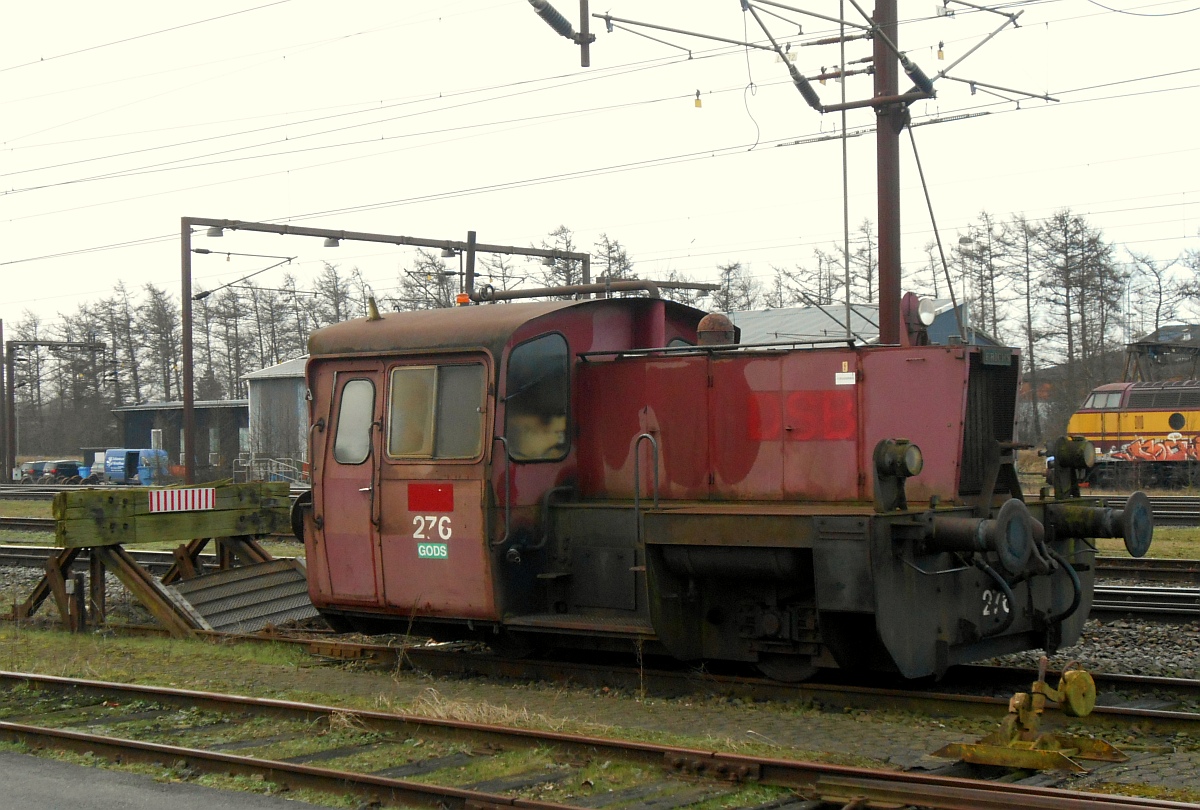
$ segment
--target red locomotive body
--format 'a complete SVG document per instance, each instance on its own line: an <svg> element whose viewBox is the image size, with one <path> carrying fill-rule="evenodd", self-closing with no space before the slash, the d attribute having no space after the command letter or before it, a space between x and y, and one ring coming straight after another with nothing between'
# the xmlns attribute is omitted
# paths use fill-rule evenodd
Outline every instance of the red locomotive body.
<svg viewBox="0 0 1200 810"><path fill-rule="evenodd" d="M1021 649L1071 644L1078 638L1091 602L1094 552L1085 536L1121 534L1137 546L1149 544L1150 514L1142 500L1123 510L1104 510L1066 501L1024 503L1011 461L1019 359L1014 350L956 346L696 346L702 311L652 297L489 305L385 315L321 328L310 338L312 500L302 507L311 597L335 627L419 632L441 638L479 637L493 642L664 651L678 658L747 661L778 677L802 677L817 666L887 669L915 678L963 662Z"/></svg>

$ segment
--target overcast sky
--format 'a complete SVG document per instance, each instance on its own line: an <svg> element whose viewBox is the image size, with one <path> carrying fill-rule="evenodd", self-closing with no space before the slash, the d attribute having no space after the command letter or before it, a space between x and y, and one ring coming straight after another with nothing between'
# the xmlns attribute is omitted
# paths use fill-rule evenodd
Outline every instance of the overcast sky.
<svg viewBox="0 0 1200 810"><path fill-rule="evenodd" d="M721 263L740 260L765 281L774 267L814 267L813 249L831 250L842 235L842 151L839 114L820 115L805 104L773 54L647 29L659 42L593 20L592 67L580 68L578 48L552 31L523 0L448 0L428 3L363 0L211 0L203 5L122 0L109 4L67 2L6 3L0 43L0 315L9 331L28 309L47 322L111 293L118 281L135 291L151 282L178 295L180 216L240 219L461 241L473 229L481 242L529 246L562 224L575 231L577 249L589 251L602 233L625 244L641 277L662 278L672 271L711 281ZM1022 212L1033 221L1069 207L1121 245L1166 261L1200 245L1200 179L1197 160L1200 0L1030 0L1001 7L1021 16L949 75L1059 100L1050 102L941 79L937 99L913 105L914 130L938 223L948 244L983 210L1003 219ZM413 251L363 243L325 249L318 239L242 234L194 242L221 251L297 257L295 264L256 277L267 288L292 271L304 285L328 262L359 268L380 296L392 292ZM932 77L1004 24L1005 17L951 2L943 17L935 0L900 0L900 47ZM737 0L594 0L591 11L739 40L765 40ZM795 53L798 70L811 76L839 62L837 47L808 44L837 32L830 22L762 5L770 32ZM923 266L932 231L907 135L901 143L906 280ZM873 136L848 140L851 227L875 216ZM264 258L196 256L195 287L209 289L275 262ZM869 129L875 116L867 109L847 116L851 134ZM788 4L836 18L836 0ZM869 76L845 84L851 101L871 94ZM556 7L578 27L578 2L555 0ZM842 86L814 84L826 104L839 100ZM848 62L869 55L868 44L850 43ZM863 22L849 2L847 19Z"/></svg>

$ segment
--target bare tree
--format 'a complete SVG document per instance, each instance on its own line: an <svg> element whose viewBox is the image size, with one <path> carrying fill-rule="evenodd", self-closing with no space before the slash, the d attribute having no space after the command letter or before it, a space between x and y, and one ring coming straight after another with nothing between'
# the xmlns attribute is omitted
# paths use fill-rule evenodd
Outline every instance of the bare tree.
<svg viewBox="0 0 1200 810"><path fill-rule="evenodd" d="M874 303L875 287L878 276L878 261L877 240L872 222L865 218L860 224L853 242L855 246L849 258L852 288L857 296L865 296L866 303ZM859 297L860 302L865 299Z"/></svg>
<svg viewBox="0 0 1200 810"><path fill-rule="evenodd" d="M350 318L352 293L347 274L340 272L338 266L326 262L322 271L315 280L313 288L317 294L315 310L317 321L313 327L341 322Z"/></svg>
<svg viewBox="0 0 1200 810"><path fill-rule="evenodd" d="M519 274L511 256L504 254L494 254L478 258L478 267L475 280L477 287L483 284L491 285L495 290L509 290L517 287L526 280L526 276Z"/></svg>
<svg viewBox="0 0 1200 810"><path fill-rule="evenodd" d="M718 266L720 288L712 293L712 305L717 311L726 312L755 309L761 298L761 284L751 276L741 262L732 262Z"/></svg>
<svg viewBox="0 0 1200 810"><path fill-rule="evenodd" d="M251 309L234 288L228 288L218 293L212 307L215 330L219 339L219 354L224 374L223 385L228 396L238 398L244 395L244 382L241 377L256 365L253 361L252 332L246 321Z"/></svg>
<svg viewBox="0 0 1200 810"><path fill-rule="evenodd" d="M440 257L424 249L418 249L415 261L411 269L401 271L399 279L400 287L400 296L391 300L396 309L409 310L421 310L453 307L458 290L457 271L449 271Z"/></svg>
<svg viewBox="0 0 1200 810"><path fill-rule="evenodd" d="M1061 358L1065 372L1065 382L1060 391L1056 421L1062 422L1096 383L1109 381L1116 376L1119 357L1116 327L1125 277L1113 261L1113 248L1081 217L1065 209L1052 216L1037 232L1034 255L1043 268L1040 294L1047 307L1047 347Z"/></svg>
<svg viewBox="0 0 1200 810"><path fill-rule="evenodd" d="M633 271L633 263L625 247L617 240L613 240L605 233L601 233L599 241L594 244L592 253L594 280L598 282L631 279L638 277Z"/></svg>
<svg viewBox="0 0 1200 810"><path fill-rule="evenodd" d="M783 308L795 304L801 297L794 288L793 276L791 272L779 267L773 267L773 274L763 298L764 305L769 308ZM800 268L796 269L801 272Z"/></svg>
<svg viewBox="0 0 1200 810"><path fill-rule="evenodd" d="M683 287L664 287L661 291L663 298L699 308L704 308L707 302L715 309L715 304L708 302L709 292ZM655 280L676 284L690 284L694 282L693 278L672 269L666 276Z"/></svg>
<svg viewBox="0 0 1200 810"><path fill-rule="evenodd" d="M1167 262L1158 261L1143 253L1135 253L1130 249L1129 253L1133 267L1130 277L1130 317L1136 312L1139 317L1137 325L1130 323L1130 330L1139 336L1156 331L1165 323L1176 319L1181 304L1190 297L1186 285L1174 279L1170 270L1184 257L1178 257Z"/></svg>
<svg viewBox="0 0 1200 810"><path fill-rule="evenodd" d="M1005 295L1006 269L1011 262L1003 228L989 212L983 211L969 227L966 234L960 236L958 245L953 251L965 279L970 279L969 286L972 292L968 304L971 315L971 322L997 339L1004 340L1001 324L1005 317L1004 309Z"/></svg>
<svg viewBox="0 0 1200 810"><path fill-rule="evenodd" d="M1002 239L1015 258L1007 271L1021 303L1021 333L1023 340L1024 361L1030 395L1026 422L1028 430L1021 433L1039 444L1043 441L1043 420L1042 415L1044 395L1040 384L1038 362L1040 344L1048 332L1041 326L1037 303L1037 292L1042 283L1041 270L1034 261L1039 231L1021 214L1004 224Z"/></svg>
<svg viewBox="0 0 1200 810"><path fill-rule="evenodd" d="M582 260L558 258L539 266L540 279L545 286L564 286L582 283ZM548 233L548 238L542 241L541 248L545 250L555 250L563 252L577 252L573 239L574 234L565 224Z"/></svg>
<svg viewBox="0 0 1200 810"><path fill-rule="evenodd" d="M122 347L124 354L124 362L120 358L119 353L114 352L118 365L118 373L127 372L129 376L132 402L137 403L143 401L142 355L140 351L139 334L135 326L135 316L136 308L131 302L129 293L123 282L119 281L114 291L114 305L112 316L115 320L110 330L117 341L116 335L120 334L120 343L113 343Z"/></svg>
<svg viewBox="0 0 1200 810"><path fill-rule="evenodd" d="M138 332L149 361L154 367L160 394L165 401L170 401L180 390L177 362L181 352L181 333L179 308L169 294L149 282L144 288L144 299L137 309Z"/></svg>

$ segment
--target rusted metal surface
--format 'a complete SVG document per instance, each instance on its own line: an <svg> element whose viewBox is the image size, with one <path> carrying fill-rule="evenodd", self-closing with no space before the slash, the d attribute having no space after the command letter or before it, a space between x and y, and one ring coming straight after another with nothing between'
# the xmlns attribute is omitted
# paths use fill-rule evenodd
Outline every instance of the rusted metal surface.
<svg viewBox="0 0 1200 810"><path fill-rule="evenodd" d="M921 449L925 467L906 483L909 501L923 501L935 496L946 502L956 499L964 469L959 457L966 438L962 392L967 380L969 351L959 348L931 347L885 350L841 347L792 352L746 352L588 362L577 369L581 393L578 404L580 486L584 497L632 497L633 437L648 430L658 436L662 454L663 498L835 501L871 501L871 454L880 440L906 438ZM613 407L613 402L641 403L641 408Z"/></svg>
<svg viewBox="0 0 1200 810"><path fill-rule="evenodd" d="M498 355L517 328L531 320L569 307L585 305L585 302L554 301L550 302L533 302L503 306L484 306L450 309L441 309L384 314L381 320L372 322L362 318L331 325L313 332L309 339L310 366L320 358L330 356L406 352L419 352L437 349L485 348Z"/></svg>
<svg viewBox="0 0 1200 810"><path fill-rule="evenodd" d="M744 661L789 677L802 677L818 666L897 669L908 678L942 673L955 664L1036 647L1054 650L1078 639L1090 605L1094 576L1089 545L1055 533L1054 513L1041 501L1023 501L1013 465L1015 401L1021 358L1010 348L953 346L825 346L809 349L691 348L702 312L660 299L630 298L500 306L399 314L327 327L314 335L308 368L314 489L304 529L313 601L334 624L357 630L390 627L437 638L523 644L540 641L601 650L622 636L678 658ZM473 458L391 452L407 387L396 382L398 370L483 365L489 385L479 409L481 440ZM363 453L338 456L336 432L355 407L368 408L354 429ZM904 475L875 459L879 447L905 447ZM529 452L518 439L528 430L555 453ZM415 486L442 493L424 508L412 496ZM545 358L537 370L518 356ZM355 404L365 385L372 400Z"/></svg>

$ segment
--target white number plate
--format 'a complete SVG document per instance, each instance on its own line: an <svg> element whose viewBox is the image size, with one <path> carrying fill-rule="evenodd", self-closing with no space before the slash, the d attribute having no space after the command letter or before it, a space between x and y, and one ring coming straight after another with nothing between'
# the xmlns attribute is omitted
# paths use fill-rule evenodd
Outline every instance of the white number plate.
<svg viewBox="0 0 1200 810"><path fill-rule="evenodd" d="M1007 598L1001 591L993 589L983 591L982 596L983 607L982 612L982 616L1003 616L1008 614L1011 609Z"/></svg>

